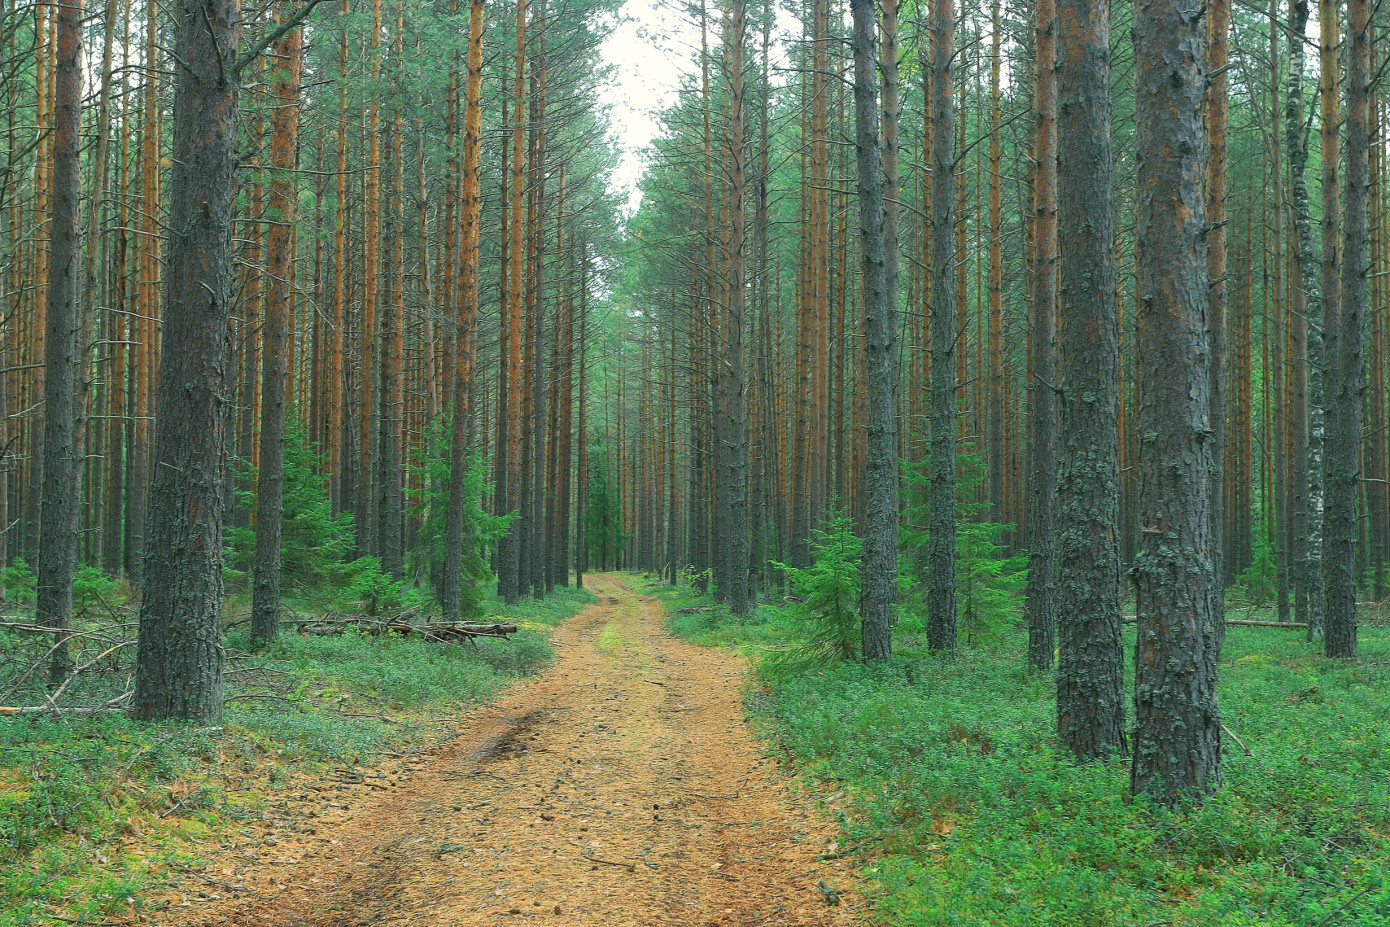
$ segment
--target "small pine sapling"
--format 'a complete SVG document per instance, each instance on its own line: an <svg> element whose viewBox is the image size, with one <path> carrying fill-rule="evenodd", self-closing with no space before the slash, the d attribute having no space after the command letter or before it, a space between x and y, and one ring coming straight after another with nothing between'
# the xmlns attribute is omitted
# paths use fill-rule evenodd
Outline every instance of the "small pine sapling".
<svg viewBox="0 0 1390 927"><path fill-rule="evenodd" d="M344 562L355 546L352 518L346 512L334 516L327 490L326 466L316 447L311 445L296 416L292 413L286 420L281 556L282 583L296 598L313 600L332 596L343 578ZM234 588L248 575L254 555L255 537L254 527L234 527L227 530L228 584ZM238 505L254 510L257 500L253 490L238 491ZM241 470L248 477L247 484L254 486L255 469L243 460Z"/></svg>
<svg viewBox="0 0 1390 927"><path fill-rule="evenodd" d="M409 512L420 521L416 545L407 555L407 574L414 577L425 573L437 600L443 578L443 565L446 559L445 538L450 491L450 424L442 418L431 427L425 453L417 456L412 465L423 488L418 502ZM460 615L466 620L482 617L482 584L492 576L487 554L506 532L514 515L493 516L483 509L481 500L492 493L492 486L486 478L487 464L479 454L469 457L464 514L464 548L462 560Z"/></svg>
<svg viewBox="0 0 1390 927"><path fill-rule="evenodd" d="M802 569L774 561L774 566L786 573L794 603L789 613L805 628L805 641L773 660L789 668L810 669L858 658L861 635L859 618L861 542L848 515L838 512L832 515L824 529L812 531L812 566Z"/></svg>
<svg viewBox="0 0 1390 927"><path fill-rule="evenodd" d="M1027 580L1027 559L1023 552L1010 556L1003 537L1015 526L986 520L991 506L978 500L978 489L987 474L981 455L970 450L958 453L956 524L958 616L968 643L995 637L1019 616L1020 597ZM915 466L904 464L907 511L900 533L901 584L905 599L915 596L920 587L920 570L913 564L926 564L922 553L928 544L929 505L926 484L930 470L928 459Z"/></svg>

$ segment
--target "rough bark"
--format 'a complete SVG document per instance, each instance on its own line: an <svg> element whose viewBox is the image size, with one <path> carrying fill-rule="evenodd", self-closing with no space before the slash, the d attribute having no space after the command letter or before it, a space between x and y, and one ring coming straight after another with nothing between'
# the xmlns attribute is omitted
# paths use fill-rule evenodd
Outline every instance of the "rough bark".
<svg viewBox="0 0 1390 927"><path fill-rule="evenodd" d="M1119 341L1113 218L1108 0L1062 0L1058 4L1058 221L1059 269L1058 438L1059 442L1056 570L1059 652L1057 712L1059 736L1064 746L1079 759L1100 759L1125 746L1121 600L1117 535L1119 498L1118 431Z"/></svg>
<svg viewBox="0 0 1390 927"><path fill-rule="evenodd" d="M1215 75L1206 83L1205 114L1209 153L1205 176L1208 235L1207 269L1210 286L1207 327L1211 351L1209 390L1211 403L1212 463L1209 477L1211 500L1211 552L1214 587L1212 612L1217 642L1211 657L1219 660L1225 627L1225 520L1226 452L1226 366L1228 286L1227 281L1227 160L1228 82L1225 70L1229 58L1230 0L1210 0L1205 43L1207 72Z"/></svg>
<svg viewBox="0 0 1390 927"><path fill-rule="evenodd" d="M290 340L292 253L292 225L296 218L297 197L294 177L297 149L302 30L294 29L276 42L271 53L272 68L271 93L277 104L272 119L270 213L266 270L267 280L264 321L262 331L263 353L259 466L257 478L255 539L251 640L263 644L275 639L279 631L286 405Z"/></svg>
<svg viewBox="0 0 1390 927"><path fill-rule="evenodd" d="M506 502L505 513L519 512L523 476L522 463L521 395L523 386L523 271L525 264L524 228L525 130L526 1L518 0L513 85L512 152L510 160L510 208L509 247L510 273L505 321L508 330L506 431L507 455ZM499 595L507 604L515 604L520 598L520 538L522 529L519 518L513 521L499 543Z"/></svg>
<svg viewBox="0 0 1390 927"><path fill-rule="evenodd" d="M473 351L478 312L480 219L481 107L483 33L485 14L485 0L471 0L470 8L464 117L465 121L461 210L463 232L460 268L460 303L457 321L450 455L449 502L446 519L446 553L441 606L445 620L460 619L465 545L475 543L465 532L465 515L474 360Z"/></svg>
<svg viewBox="0 0 1390 927"><path fill-rule="evenodd" d="M1036 82L1035 96L1037 108L1033 288L1029 334L1030 375L1028 379L1029 417L1028 427L1029 487L1028 522L1029 574L1025 605L1029 633L1028 666L1043 670L1053 667L1056 647L1055 582L1055 538L1057 471L1057 417L1055 399L1057 359L1056 326L1057 292L1057 101L1055 0L1039 0L1037 7Z"/></svg>
<svg viewBox="0 0 1390 927"><path fill-rule="evenodd" d="M1136 102L1139 264L1136 327L1139 407L1135 421L1140 436L1138 513L1141 541L1133 572L1137 601L1135 732L1131 789L1169 805L1213 791L1221 785L1221 727L1216 698L1212 508L1211 380L1204 186L1206 152L1203 123L1205 26L1196 0L1179 0L1177 4L1141 3L1133 27L1137 60Z"/></svg>
<svg viewBox="0 0 1390 927"><path fill-rule="evenodd" d="M889 300L884 214L884 184L879 143L879 111L877 77L875 66L875 18L873 0L853 0L851 7L853 25L855 128L863 290L866 319L866 346L868 369L868 442L861 577L862 650L865 661L885 661L891 654L891 609L897 554L896 520L897 512L896 355L896 307Z"/></svg>
<svg viewBox="0 0 1390 927"><path fill-rule="evenodd" d="M1321 626L1323 603L1321 568L1321 315L1318 269L1313 248L1307 176L1308 147L1304 133L1304 96L1303 92L1304 46L1309 10L1307 0L1292 0L1290 15L1290 77L1285 109L1285 133L1293 211L1293 246L1297 280L1290 290L1290 320L1292 353L1294 454L1291 469L1293 505L1293 554L1296 564L1295 621Z"/></svg>
<svg viewBox="0 0 1390 927"><path fill-rule="evenodd" d="M1344 192L1341 294L1338 311L1327 319L1328 397L1324 571L1326 602L1324 652L1330 657L1355 658L1357 649L1358 510L1364 369L1363 344L1369 277L1369 153L1372 116L1370 102L1369 0L1347 0L1347 39L1350 47L1347 61L1346 170Z"/></svg>
<svg viewBox="0 0 1390 927"><path fill-rule="evenodd" d="M955 450L957 421L956 388L956 361L962 327L959 289L956 284L957 249L955 242L956 209L953 94L954 8L952 0L940 0L932 10L931 118L932 142L931 354L930 409L931 425L927 578L928 644L932 649L953 650L956 643L956 539L955 532L956 476Z"/></svg>
<svg viewBox="0 0 1390 927"><path fill-rule="evenodd" d="M1002 294L1003 290L1001 128L1001 88L1000 84L1002 28L1000 1L992 0L991 11L989 179L988 355L987 390L987 444L989 457L987 501L991 507L987 518L998 523L1005 523L1004 510L1004 362Z"/></svg>
<svg viewBox="0 0 1390 927"><path fill-rule="evenodd" d="M39 625L66 629L70 621L78 556L81 474L82 335L85 315L81 293L80 172L82 105L82 0L67 0L57 5L54 30L55 62L51 156L50 234L44 352L40 532L37 571L37 618ZM50 658L50 682L60 686L71 668L66 633L59 631Z"/></svg>
<svg viewBox="0 0 1390 927"><path fill-rule="evenodd" d="M222 543L227 413L226 391L232 252L231 224L238 78L234 68L239 7L237 0L180 0L174 7L174 50L183 64L175 71L174 148L179 154L170 173L166 313L157 394L155 445L133 711L139 720L188 719L217 723L222 713Z"/></svg>
<svg viewBox="0 0 1390 927"><path fill-rule="evenodd" d="M726 341L719 373L724 377L725 450L719 492L722 511L720 521L727 531L724 559L725 575L718 584L732 613L745 616L751 608L749 592L749 553L747 492L748 435L744 337L746 293L746 158L747 154L745 49L747 26L746 0L730 0L726 62L729 86L729 257L727 285Z"/></svg>

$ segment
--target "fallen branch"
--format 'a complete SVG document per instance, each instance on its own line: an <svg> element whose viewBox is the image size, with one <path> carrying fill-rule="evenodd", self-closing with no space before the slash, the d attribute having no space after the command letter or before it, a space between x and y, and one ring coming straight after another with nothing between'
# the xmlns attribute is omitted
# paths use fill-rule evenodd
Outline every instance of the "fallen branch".
<svg viewBox="0 0 1390 927"><path fill-rule="evenodd" d="M1288 629L1307 629L1307 623L1270 621L1241 619L1229 619L1224 623L1227 625L1261 627L1268 627Z"/></svg>
<svg viewBox="0 0 1390 927"><path fill-rule="evenodd" d="M133 697L133 691L128 691L97 706L61 707L51 703L38 706L0 707L0 715L23 714L52 714L58 717L88 718L109 712L125 710L124 702Z"/></svg>
<svg viewBox="0 0 1390 927"><path fill-rule="evenodd" d="M1303 630L1307 628L1307 623L1257 620L1245 619L1226 619L1224 625L1229 626L1268 627L1295 630ZM1137 623L1137 616L1127 615L1122 618L1122 624L1133 624Z"/></svg>
<svg viewBox="0 0 1390 927"><path fill-rule="evenodd" d="M630 872L635 872L635 864L625 862L602 859L591 855L587 849L582 849L581 854L584 858L592 862L605 864L616 867L625 868Z"/></svg>
<svg viewBox="0 0 1390 927"><path fill-rule="evenodd" d="M1246 756L1252 756L1252 752L1229 727L1222 723L1220 728L1236 742Z"/></svg>

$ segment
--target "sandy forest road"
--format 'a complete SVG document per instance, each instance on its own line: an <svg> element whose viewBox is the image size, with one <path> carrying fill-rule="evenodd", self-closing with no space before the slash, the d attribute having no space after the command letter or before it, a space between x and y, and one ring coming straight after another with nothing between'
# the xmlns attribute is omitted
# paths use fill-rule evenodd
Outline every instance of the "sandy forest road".
<svg viewBox="0 0 1390 927"><path fill-rule="evenodd" d="M396 786L355 790L352 809L294 823L292 813L275 835L223 851L198 887L165 895L169 908L151 913L145 924L257 927L348 927L352 925L498 925L532 919L558 925L759 925L850 925L860 904L844 861L819 859L833 846L835 828L790 794L775 763L763 758L744 721L740 698L745 666L737 657L676 640L664 630L660 603L632 592L616 576L597 575L586 578L601 600L554 633L558 660L543 676L472 715L454 740L418 764ZM828 906L825 888L840 889L840 906Z"/></svg>

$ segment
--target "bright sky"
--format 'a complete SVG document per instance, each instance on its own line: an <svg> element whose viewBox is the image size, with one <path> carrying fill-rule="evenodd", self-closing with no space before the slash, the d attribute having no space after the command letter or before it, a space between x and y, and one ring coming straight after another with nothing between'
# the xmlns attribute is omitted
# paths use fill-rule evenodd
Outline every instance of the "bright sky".
<svg viewBox="0 0 1390 927"><path fill-rule="evenodd" d="M635 212L641 199L637 186L645 166L644 150L662 130L658 114L675 102L682 75L695 73L699 61L700 41L697 4L693 16L680 12L688 5L682 0L627 0L619 15L619 22L602 47L604 61L614 67L614 79L601 98L610 107L613 136L623 151L614 179L615 186L627 196L627 213ZM771 35L771 82L776 86L786 79L787 45L800 29L794 14L779 6ZM712 46L720 40L720 23L717 3L710 2L709 40ZM751 56L760 42L753 20L749 22L750 66L755 66Z"/></svg>
<svg viewBox="0 0 1390 927"><path fill-rule="evenodd" d="M605 91L603 102L611 107L612 131L623 151L613 182L628 196L627 209L634 212L641 200L637 185L645 166L643 151L660 132L659 112L674 103L682 72L695 67L698 56L699 28L677 14L664 0L626 0L618 25L602 46L604 60L614 68L614 80Z"/></svg>

